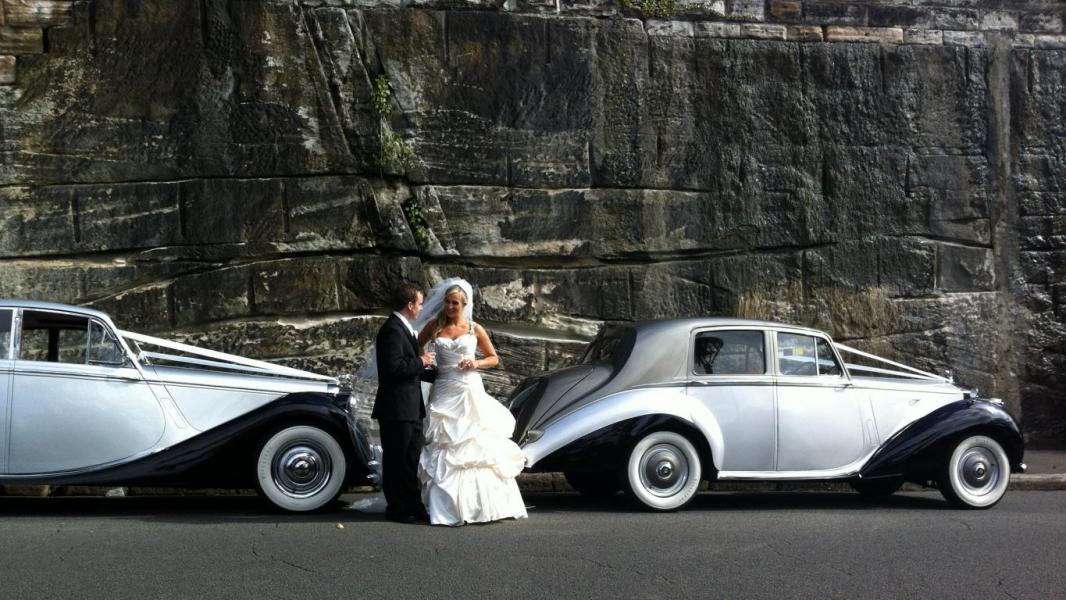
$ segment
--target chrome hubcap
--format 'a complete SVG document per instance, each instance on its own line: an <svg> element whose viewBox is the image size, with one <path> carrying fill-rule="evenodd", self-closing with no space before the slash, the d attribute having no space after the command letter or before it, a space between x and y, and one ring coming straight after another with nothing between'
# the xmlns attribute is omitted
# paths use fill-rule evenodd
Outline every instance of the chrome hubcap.
<svg viewBox="0 0 1066 600"><path fill-rule="evenodd" d="M672 445L666 444L659 444L648 449L641 458L639 470L642 486L651 493L660 497L668 497L676 494L684 487L688 479L689 466L686 458L680 450Z"/></svg>
<svg viewBox="0 0 1066 600"><path fill-rule="evenodd" d="M295 498L306 498L314 495L326 487L332 477L332 465L328 454L315 445L307 442L302 442L291 446L278 453L275 457L272 470L274 483L285 494Z"/></svg>
<svg viewBox="0 0 1066 600"><path fill-rule="evenodd" d="M996 487L1000 480L999 466L995 456L989 449L982 447L973 447L966 451L959 462L958 467L959 479L970 492L978 494L986 493Z"/></svg>

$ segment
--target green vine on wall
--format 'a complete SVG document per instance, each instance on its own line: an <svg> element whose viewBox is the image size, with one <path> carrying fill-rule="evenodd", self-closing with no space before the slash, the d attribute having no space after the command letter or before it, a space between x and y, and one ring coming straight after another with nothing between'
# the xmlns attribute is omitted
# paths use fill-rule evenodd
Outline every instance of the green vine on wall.
<svg viewBox="0 0 1066 600"><path fill-rule="evenodd" d="M401 205L405 216L415 238L419 245L424 247L427 242L429 228L424 216L423 211L421 206L414 197L410 197Z"/></svg>
<svg viewBox="0 0 1066 600"><path fill-rule="evenodd" d="M375 161L378 166L383 168L398 164L404 171L409 169L415 164L415 154L409 143L393 131L390 123L392 90L390 82L384 74L379 74L373 82L372 99L374 109L379 118L379 136L380 148Z"/></svg>
<svg viewBox="0 0 1066 600"><path fill-rule="evenodd" d="M639 11L644 17L665 18L673 16L681 12L681 7L677 0L621 0L622 4L627 7Z"/></svg>

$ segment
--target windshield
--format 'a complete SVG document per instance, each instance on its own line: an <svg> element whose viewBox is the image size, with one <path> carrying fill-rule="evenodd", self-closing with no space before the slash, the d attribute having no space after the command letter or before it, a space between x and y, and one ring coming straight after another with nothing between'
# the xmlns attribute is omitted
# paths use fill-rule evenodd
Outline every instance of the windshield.
<svg viewBox="0 0 1066 600"><path fill-rule="evenodd" d="M608 325L603 327L594 339L586 348L578 364L592 364L612 362L617 358L620 352L624 352L627 345L622 342L633 335L633 329L629 326L612 326Z"/></svg>

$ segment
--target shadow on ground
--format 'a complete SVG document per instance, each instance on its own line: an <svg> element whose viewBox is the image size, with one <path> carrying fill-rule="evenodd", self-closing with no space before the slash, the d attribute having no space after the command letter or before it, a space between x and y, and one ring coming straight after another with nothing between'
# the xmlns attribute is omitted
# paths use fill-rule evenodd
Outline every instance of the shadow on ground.
<svg viewBox="0 0 1066 600"><path fill-rule="evenodd" d="M108 498L90 497L54 497L48 498L0 497L0 517L96 517L184 523L274 523L278 522L305 523L339 523L384 522L383 515L345 509L346 503L361 497L347 494L332 510L308 514L291 514L273 510L256 497L238 496L185 497L167 496ZM753 493L720 492L700 494L685 508L684 512L734 512L784 510L841 510L850 511L916 509L949 509L940 495L933 492L903 493L876 501L848 492L775 492ZM532 520L539 514L564 513L630 513L637 517L647 513L620 495L604 499L593 499L574 494L531 494L524 495Z"/></svg>

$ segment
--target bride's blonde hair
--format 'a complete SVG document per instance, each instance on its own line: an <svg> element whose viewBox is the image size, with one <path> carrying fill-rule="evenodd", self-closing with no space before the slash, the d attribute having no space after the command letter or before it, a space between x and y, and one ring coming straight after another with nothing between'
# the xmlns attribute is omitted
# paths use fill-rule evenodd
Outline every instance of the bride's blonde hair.
<svg viewBox="0 0 1066 600"><path fill-rule="evenodd" d="M434 322L433 338L436 338L439 333L448 325L448 318L442 305L442 307ZM467 294L464 288L459 285L451 285L445 292L443 298L446 299L450 296L455 293L459 294L464 308L469 302ZM463 315L460 312L460 317Z"/></svg>

